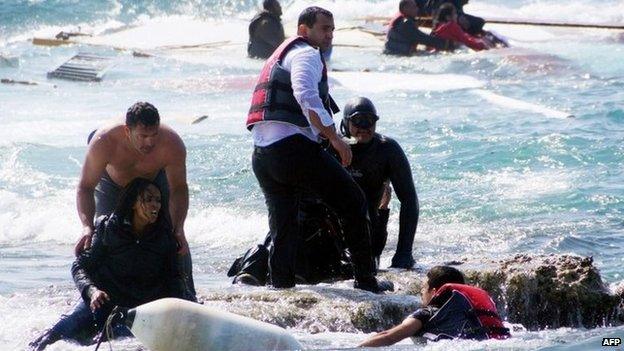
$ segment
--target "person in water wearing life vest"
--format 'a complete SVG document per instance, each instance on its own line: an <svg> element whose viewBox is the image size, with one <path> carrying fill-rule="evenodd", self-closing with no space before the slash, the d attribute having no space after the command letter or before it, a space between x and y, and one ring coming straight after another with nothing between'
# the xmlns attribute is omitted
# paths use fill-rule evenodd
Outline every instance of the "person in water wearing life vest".
<svg viewBox="0 0 624 351"><path fill-rule="evenodd" d="M315 5L305 9L298 18L297 36L286 40L269 58L262 69L255 88L246 124L252 135L255 147L252 157L253 170L265 197L269 215L269 225L273 246L269 256L270 282L274 288L289 288L295 286L295 270L299 227L298 212L300 198L306 192L318 197L335 211L344 223L345 240L351 254L355 279L353 287L377 293L382 291L374 274L374 264L371 252L370 229L364 195L356 183L343 167L351 163L351 149L338 135L331 115L339 110L329 94L326 66L319 50L325 50L331 45L335 26L332 13ZM342 165L320 146L320 137L326 138L341 157Z"/></svg>
<svg viewBox="0 0 624 351"><path fill-rule="evenodd" d="M399 325L379 333L362 342L358 347L375 347L392 345L408 337L423 337L431 341L459 338L483 340L491 338L498 339L504 339L510 337L509 330L505 328L492 299L485 290L466 284L463 274L455 268L447 266L435 266L428 271L426 280L421 289L423 307L411 314Z"/></svg>
<svg viewBox="0 0 624 351"><path fill-rule="evenodd" d="M247 48L248 56L254 58L260 58L265 59L269 57L285 39L284 29L281 21L282 9L278 0L263 0L263 10L252 19L249 26L249 40Z"/></svg>
<svg viewBox="0 0 624 351"><path fill-rule="evenodd" d="M419 10L418 6L414 0L401 0L399 4L399 14L390 22L383 54L403 56L408 56L414 54L418 44L434 48L438 50L445 50L449 51L453 49L452 42L426 34L419 30L416 18Z"/></svg>
<svg viewBox="0 0 624 351"><path fill-rule="evenodd" d="M411 269L415 262L411 252L419 216L419 205L409 162L401 146L392 138L376 133L376 124L379 119L376 109L372 101L364 97L357 97L348 101L345 106L340 128L345 137L355 139L356 143L351 145L353 155L351 164L347 168L356 182L364 192L367 201L368 213L373 227L372 242L373 255L378 263L387 240L387 225L389 214L388 204L390 195L387 184L391 183L395 193L400 202L399 232L396 250L391 262L391 267Z"/></svg>
<svg viewBox="0 0 624 351"><path fill-rule="evenodd" d="M452 40L455 44L462 44L476 51L486 50L493 46L487 39L474 36L465 32L458 22L458 15L455 6L451 3L448 2L441 5L437 11L432 32L432 35L442 39Z"/></svg>
<svg viewBox="0 0 624 351"><path fill-rule="evenodd" d="M95 226L94 219L112 213L124 187L133 179L139 177L150 179L159 184L162 194L162 202L165 213L170 217L178 244L178 263L186 286L185 290L189 299L196 300L192 272L191 257L184 229L184 224L188 209L188 188L186 178L186 148L180 136L171 128L160 123L160 117L157 109L149 102L137 102L127 110L125 123L118 123L100 128L90 136L88 149L86 154L77 188L77 211L83 227L82 235L75 247L75 255L90 247Z"/></svg>
<svg viewBox="0 0 624 351"><path fill-rule="evenodd" d="M421 12L423 15L430 16L435 19L437 12L442 5L448 3L452 4L457 10L458 18L458 22L464 31L471 35L476 36L481 35L483 31L483 28L486 22L483 18L471 15L465 13L463 8L470 0L418 0L425 3L421 8Z"/></svg>
<svg viewBox="0 0 624 351"><path fill-rule="evenodd" d="M100 219L93 235L91 246L77 257L72 266L72 276L82 298L70 314L62 316L58 322L30 345L35 350L42 350L48 345L62 339L70 339L85 344L94 343L93 337L102 330L105 322L115 305L130 308L165 297L184 298L183 282L176 263L177 249L172 227L162 205L162 195L157 182L137 177L126 186L113 213ZM129 329L117 324L114 328L114 336L131 336Z"/></svg>

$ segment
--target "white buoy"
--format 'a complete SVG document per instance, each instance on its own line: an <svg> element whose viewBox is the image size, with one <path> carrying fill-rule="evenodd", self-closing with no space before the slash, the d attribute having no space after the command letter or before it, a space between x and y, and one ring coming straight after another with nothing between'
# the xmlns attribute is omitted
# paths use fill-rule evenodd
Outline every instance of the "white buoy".
<svg viewBox="0 0 624 351"><path fill-rule="evenodd" d="M139 340L152 351L226 350L230 351L259 350L302 350L302 345L284 329L277 326L206 306L175 298L165 298L142 305L128 311L125 323Z"/></svg>

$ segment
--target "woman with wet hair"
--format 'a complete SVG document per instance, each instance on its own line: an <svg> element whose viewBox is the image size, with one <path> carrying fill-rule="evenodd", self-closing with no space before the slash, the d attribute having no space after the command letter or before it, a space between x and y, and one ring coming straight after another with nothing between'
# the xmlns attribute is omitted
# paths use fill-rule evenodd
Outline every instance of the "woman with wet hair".
<svg viewBox="0 0 624 351"><path fill-rule="evenodd" d="M165 297L183 297L183 281L179 275L175 259L177 248L171 225L165 211L161 211L161 191L155 182L141 178L136 178L127 185L113 213L100 219L94 235L91 248L83 252L74 262L71 269L74 281L82 297L70 315L63 315L58 322L30 345L35 350L42 350L48 345L60 339L70 339L83 344L94 343L94 337L102 328L114 306L121 306L130 308ZM130 331L125 326L117 325L114 329L114 336L131 336Z"/></svg>

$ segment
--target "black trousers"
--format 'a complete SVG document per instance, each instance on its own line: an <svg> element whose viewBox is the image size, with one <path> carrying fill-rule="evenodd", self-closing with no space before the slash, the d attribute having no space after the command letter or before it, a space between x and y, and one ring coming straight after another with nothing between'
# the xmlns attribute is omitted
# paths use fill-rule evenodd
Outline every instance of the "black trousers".
<svg viewBox="0 0 624 351"><path fill-rule="evenodd" d="M300 233L298 214L300 201L304 192L309 192L317 195L336 212L343 222L346 243L353 261L355 278L372 277L374 267L371 250L370 226L367 213L367 206L364 194L346 170L328 153L318 144L301 135L293 135L266 147L255 147L252 159L253 170L264 194L269 214L269 226L273 241L273 246L269 255L269 272L272 286L280 288L295 286L295 270L297 243Z"/></svg>

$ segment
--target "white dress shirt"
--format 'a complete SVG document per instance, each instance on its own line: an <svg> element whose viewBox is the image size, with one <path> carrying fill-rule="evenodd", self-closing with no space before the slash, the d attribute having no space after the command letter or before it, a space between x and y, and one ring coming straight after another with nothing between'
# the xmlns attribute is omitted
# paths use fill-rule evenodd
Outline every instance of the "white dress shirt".
<svg viewBox="0 0 624 351"><path fill-rule="evenodd" d="M318 50L305 43L299 43L290 49L282 61L282 68L291 73L291 80L294 97L299 104L310 126L302 128L289 123L277 121L263 121L256 123L252 129L252 134L254 145L262 147L270 145L280 140L295 134L301 134L315 142L319 141L319 131L310 123L309 110L314 111L318 115L323 126L329 126L334 124L332 116L325 108L319 96L318 85L322 78L323 72L323 64Z"/></svg>

